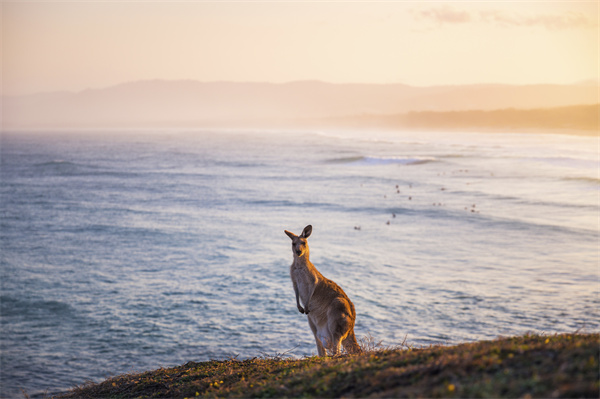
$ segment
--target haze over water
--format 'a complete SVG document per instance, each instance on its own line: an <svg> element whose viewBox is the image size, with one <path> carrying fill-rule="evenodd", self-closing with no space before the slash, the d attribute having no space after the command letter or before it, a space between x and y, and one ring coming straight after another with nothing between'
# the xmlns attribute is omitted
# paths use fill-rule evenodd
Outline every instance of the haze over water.
<svg viewBox="0 0 600 399"><path fill-rule="evenodd" d="M284 228L297 233L312 223L311 260L324 275L341 285L357 307L356 336L369 334L389 345L398 345L406 338L411 345L448 344L535 332L599 331L598 219L599 215L598 137L529 134L393 132L309 131L138 131L3 133L1 140L1 309L2 397L19 396L21 388L34 395L63 390L90 379L96 382L110 375L238 355L242 358L286 352L299 357L317 353L305 316L298 313L288 270L293 257Z"/></svg>

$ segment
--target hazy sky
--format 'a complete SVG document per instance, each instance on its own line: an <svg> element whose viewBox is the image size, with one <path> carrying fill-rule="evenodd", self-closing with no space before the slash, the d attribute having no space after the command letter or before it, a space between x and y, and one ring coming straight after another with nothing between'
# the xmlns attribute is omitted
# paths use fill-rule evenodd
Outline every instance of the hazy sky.
<svg viewBox="0 0 600 399"><path fill-rule="evenodd" d="M66 1L2 1L2 74L3 94L18 94L62 90L77 91L145 79L175 79L278 82L300 80L319 80L337 83L402 83L421 86L443 84L500 83L520 84L537 83L569 83L598 78L599 58L599 1L561 1L429 2L388 1L384 2L329 2L319 1L287 2L222 1L216 2Z"/></svg>

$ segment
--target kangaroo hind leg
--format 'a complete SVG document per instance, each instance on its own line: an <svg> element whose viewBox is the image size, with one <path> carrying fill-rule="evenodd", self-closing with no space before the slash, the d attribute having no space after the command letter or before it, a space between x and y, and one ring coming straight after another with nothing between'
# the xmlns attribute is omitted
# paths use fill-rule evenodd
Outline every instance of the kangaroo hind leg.
<svg viewBox="0 0 600 399"><path fill-rule="evenodd" d="M335 333L331 335L333 336L333 337L331 345L331 351L333 356L335 356L341 354L341 349L343 336L339 333Z"/></svg>
<svg viewBox="0 0 600 399"><path fill-rule="evenodd" d="M353 328L343 340L342 343L346 352L351 353L360 353L363 351L362 350L356 339Z"/></svg>
<svg viewBox="0 0 600 399"><path fill-rule="evenodd" d="M338 298L337 306L330 312L329 317L330 322L329 327L333 340L333 345L332 350L335 356L341 352L342 341L344 344L344 348L348 349L345 344L349 334L353 335L354 319L347 301Z"/></svg>
<svg viewBox="0 0 600 399"><path fill-rule="evenodd" d="M341 352L342 341L345 339L348 333L348 321L343 316L337 320L332 320L329 326L330 336L330 344L329 348L334 356L340 354Z"/></svg>
<svg viewBox="0 0 600 399"><path fill-rule="evenodd" d="M324 345L319 338L319 337L316 326L315 325L312 321L310 317L308 317L308 319L309 325L312 331L315 338L316 344L317 346L318 356L326 356L326 351Z"/></svg>

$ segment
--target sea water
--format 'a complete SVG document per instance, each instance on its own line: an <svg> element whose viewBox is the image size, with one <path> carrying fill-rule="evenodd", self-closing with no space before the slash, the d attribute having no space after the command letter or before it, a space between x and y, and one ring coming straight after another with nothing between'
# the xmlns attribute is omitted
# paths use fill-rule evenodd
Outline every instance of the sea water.
<svg viewBox="0 0 600 399"><path fill-rule="evenodd" d="M316 347L305 316L298 312L288 270L294 256L285 229L298 233L312 223L311 260L325 276L337 282L354 302L357 315L355 330L359 338L369 334L386 345L452 344L527 333L593 332L600 329L599 210L599 138L547 134L311 131L132 131L4 132L1 138L1 315L1 397L19 397L23 389L31 396L56 393L89 380L97 382L112 375L178 365L191 361L284 354L298 357L316 355Z"/></svg>

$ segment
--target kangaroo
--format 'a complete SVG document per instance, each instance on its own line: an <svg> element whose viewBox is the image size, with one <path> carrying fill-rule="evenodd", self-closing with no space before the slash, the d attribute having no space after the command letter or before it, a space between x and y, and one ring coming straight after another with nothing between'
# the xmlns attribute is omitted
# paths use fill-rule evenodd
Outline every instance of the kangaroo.
<svg viewBox="0 0 600 399"><path fill-rule="evenodd" d="M354 305L342 289L334 282L324 277L309 260L309 248L306 240L312 234L312 225L307 225L299 237L286 229L285 233L292 239L292 248L294 259L290 269L290 274L296 298L296 302L299 312L307 315L309 325L314 335L319 356L326 356L329 350L334 356L340 353L342 344L348 353L360 353L361 349L357 342L354 332L354 326L356 317Z"/></svg>

